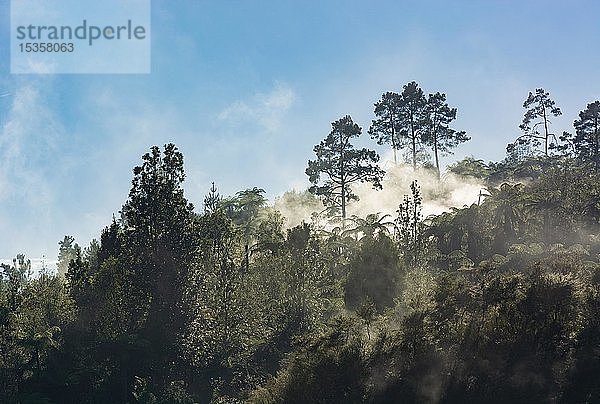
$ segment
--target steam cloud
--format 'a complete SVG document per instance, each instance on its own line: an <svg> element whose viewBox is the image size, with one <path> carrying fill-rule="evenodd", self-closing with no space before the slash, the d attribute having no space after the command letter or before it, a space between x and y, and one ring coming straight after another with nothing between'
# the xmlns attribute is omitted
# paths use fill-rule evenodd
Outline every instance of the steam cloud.
<svg viewBox="0 0 600 404"><path fill-rule="evenodd" d="M416 179L420 187L423 200L423 218L432 215L438 215L455 207L459 208L477 203L480 191L485 187L475 179L461 177L449 172L442 175L440 180L432 170L418 168L414 172L411 165L386 163L386 174L382 182L383 190L374 190L371 185L367 183L357 184L352 187L354 192L359 196L359 201L353 201L347 205L348 218L353 215L363 218L372 213L389 214L394 218L399 205L403 200L404 195L411 195L410 184ZM325 208L320 201L314 199L306 192L291 191L276 199L274 206L286 219L286 226L291 228L299 224L303 221L310 222L312 213L321 211Z"/></svg>

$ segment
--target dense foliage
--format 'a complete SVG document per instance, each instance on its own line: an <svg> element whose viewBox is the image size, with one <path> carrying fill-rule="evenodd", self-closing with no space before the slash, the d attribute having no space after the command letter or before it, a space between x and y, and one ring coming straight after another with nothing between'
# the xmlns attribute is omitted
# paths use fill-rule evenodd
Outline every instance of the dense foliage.
<svg viewBox="0 0 600 404"><path fill-rule="evenodd" d="M550 148L541 157L534 154L488 164L471 157L449 166L450 173L485 183L478 203L423 218L424 197L416 180L406 196L399 195L395 216L378 213L345 218L345 204L352 201L352 181L334 185L324 197L344 211L343 220L314 217L287 229L284 217L266 202L262 188L249 188L224 199L213 184L200 210L185 198L183 154L172 144L152 148L134 169L131 191L119 215L83 250L69 235L59 242L58 274L45 269L35 273L24 254L0 268L0 402L35 403L236 403L379 403L546 402L587 403L600 402L600 193L596 102L588 105L575 123L576 135L563 135L573 146ZM355 177L363 174L339 168L349 158L357 171L364 152L375 162L374 151L340 150L335 134L346 143L361 130L347 117L335 122L330 136L315 148L318 159L306 171L316 183L320 173ZM385 127L385 120L405 119L407 112L391 112L394 95L387 92L375 108L382 142L408 145L411 164L416 164L417 145L432 145L431 129L408 131L411 120ZM464 134L446 127L456 112L445 105L445 95L433 95L447 115L436 138L460 136L438 149L454 146ZM409 82L402 96L416 109L418 86ZM377 185L383 172L369 165ZM424 137L401 140L400 133ZM302 200L299 194L286 200Z"/></svg>

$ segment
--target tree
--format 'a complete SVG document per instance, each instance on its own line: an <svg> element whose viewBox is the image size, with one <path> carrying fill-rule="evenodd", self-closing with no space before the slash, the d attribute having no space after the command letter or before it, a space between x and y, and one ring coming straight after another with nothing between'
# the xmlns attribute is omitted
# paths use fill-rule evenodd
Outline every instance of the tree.
<svg viewBox="0 0 600 404"><path fill-rule="evenodd" d="M416 170L417 158L422 148L422 140L424 125L424 114L426 103L426 99L422 90L416 82L412 81L403 87L403 91L400 95L399 103L400 109L400 135L403 140L403 144L410 144L410 151L412 159L413 170Z"/></svg>
<svg viewBox="0 0 600 404"><path fill-rule="evenodd" d="M265 190L257 187L237 192L235 196L226 200L221 202L227 215L242 232L244 244L244 259L243 268L247 270L249 268L250 258L253 252L253 243L261 221L261 214L266 204L267 200L264 196Z"/></svg>
<svg viewBox="0 0 600 404"><path fill-rule="evenodd" d="M366 237L361 240L359 248L351 257L347 266L347 277L344 286L344 300L347 308L351 310L358 310L365 300L369 299L373 302L378 313L382 313L388 307L393 306L395 297L397 296L399 284L402 273L402 267L399 261L399 253L396 245L391 238L380 232L376 237Z"/></svg>
<svg viewBox="0 0 600 404"><path fill-rule="evenodd" d="M130 299L135 299L135 306L140 312L141 335L150 342L151 358L157 369L155 382L161 387L180 356L178 340L189 321L184 295L191 264L197 256L198 244L193 205L185 198L182 186L185 176L182 155L174 144L166 144L163 153L157 145L142 157L143 163L133 169L134 176L128 199L121 211L124 233L119 257L130 270L133 289Z"/></svg>
<svg viewBox="0 0 600 404"><path fill-rule="evenodd" d="M421 265L425 254L425 244L423 234L424 225L422 215L422 198L420 188L416 180L410 184L411 196L405 195L396 212L398 215L395 220L396 230L396 237L403 249L403 257L406 264L415 267Z"/></svg>
<svg viewBox="0 0 600 404"><path fill-rule="evenodd" d="M504 253L509 244L516 241L518 226L524 222L523 205L523 188L522 184L512 185L505 183L498 188L489 187L487 190L491 195L483 202L487 205L491 205L491 214L495 239L495 251Z"/></svg>
<svg viewBox="0 0 600 404"><path fill-rule="evenodd" d="M372 183L374 189L382 189L381 183L384 173L376 164L379 160L379 156L375 151L367 149L355 149L351 142L352 138L360 137L361 129L348 115L332 123L332 130L326 138L313 148L316 155L316 160L309 160L306 172L312 185L308 191L323 198L324 204L334 210L341 209L341 219L346 219L346 206L349 201L358 200L358 196L352 192L351 185L360 182L367 182ZM328 178L321 181L322 174Z"/></svg>
<svg viewBox="0 0 600 404"><path fill-rule="evenodd" d="M101 234L100 245L97 254L97 258L100 264L110 257L116 258L120 255L121 251L122 238L123 234L123 229L113 216L113 219L110 226L105 227Z"/></svg>
<svg viewBox="0 0 600 404"><path fill-rule="evenodd" d="M6 296L7 304L7 309L10 311L16 311L21 303L23 290L26 285L27 281L31 276L31 261L25 258L25 254L18 254L16 258L13 259L13 266L6 264L0 264L2 271L0 274L0 279L4 282L3 287L3 291Z"/></svg>
<svg viewBox="0 0 600 404"><path fill-rule="evenodd" d="M524 115L523 121L519 128L525 133L517 138L515 142L507 146L507 152L510 154L512 150L520 145L524 145L531 146L535 148L540 146L540 141L542 141L544 146L544 156L548 157L548 150L551 145L550 140L552 138L557 142L555 135L550 132L549 127L551 116L560 116L562 113L560 109L550 97L549 93L542 88L537 88L534 93L530 92L522 107L527 109ZM540 132L539 126L543 126L543 131Z"/></svg>
<svg viewBox="0 0 600 404"><path fill-rule="evenodd" d="M388 214L382 215L379 213L373 213L367 215L364 219L355 215L350 218L350 221L353 222L353 228L347 229L343 234L355 235L357 237L375 237L377 234L382 233L388 235L390 234L390 228L394 226L393 221L387 221L392 216Z"/></svg>
<svg viewBox="0 0 600 404"><path fill-rule="evenodd" d="M62 328L71 321L73 313L71 301L66 292L63 279L56 276L43 267L35 277L31 276L31 263L24 255L20 254L13 260L12 266L0 263L0 353L0 402L22 402L29 401L48 402L56 400L45 400L50 395L50 390L65 381L52 365L52 360L63 340ZM27 395L35 392L37 400L26 400Z"/></svg>
<svg viewBox="0 0 600 404"><path fill-rule="evenodd" d="M472 177L484 180L488 178L490 174L490 168L483 160L479 159L472 156L467 156L461 160L447 166L447 168L450 172L463 177Z"/></svg>
<svg viewBox="0 0 600 404"><path fill-rule="evenodd" d="M218 207L222 200L222 198L218 192L217 188L214 182L212 182L211 187L208 194L204 197L204 213L211 213L215 211Z"/></svg>
<svg viewBox="0 0 600 404"><path fill-rule="evenodd" d="M534 189L525 199L525 207L535 212L541 213L542 219L542 240L548 244L556 235L552 235L553 219L555 213L561 209L561 204L564 199L561 194L560 190L552 189L544 189L540 187L542 189Z"/></svg>
<svg viewBox="0 0 600 404"><path fill-rule="evenodd" d="M240 295L243 276L246 271L242 271L243 267L235 259L236 251L239 247L240 235L231 218L226 215L225 211L219 209L214 212L203 215L199 221L199 233L201 237L201 251L202 259L197 262L197 267L192 269L188 297L194 314L186 334L186 344L187 355L195 366L216 370L216 377L223 376L225 369L230 367L232 358L239 354L245 342L247 325L242 316L243 302Z"/></svg>
<svg viewBox="0 0 600 404"><path fill-rule="evenodd" d="M397 162L396 152L401 146L401 133L399 128L401 116L400 105L401 96L393 92L385 92L382 97L375 105L374 113L378 119L373 120L368 132L372 139L376 139L379 145L388 144L392 147L395 165Z"/></svg>
<svg viewBox="0 0 600 404"><path fill-rule="evenodd" d="M307 223L302 224L288 230L279 249L271 255L261 257L261 267L253 273L255 277L254 286L260 289L259 295L264 294L266 298L267 309L270 316L276 315L274 327L282 337L286 334L290 339L293 334L305 332L312 329L322 321L323 317L338 296L332 263L324 245Z"/></svg>
<svg viewBox="0 0 600 404"><path fill-rule="evenodd" d="M321 333L304 338L302 344L285 362L285 366L264 388L257 391L247 402L252 403L280 403L293 404L316 403L346 403L379 402L367 399L368 366L364 349L365 343L357 330L361 327L356 317L338 317Z"/></svg>
<svg viewBox="0 0 600 404"><path fill-rule="evenodd" d="M59 250L57 267L58 273L61 277L65 275L69 267L70 262L75 259L78 253L81 253L81 249L79 245L75 241L74 237L70 236L65 236L63 240L59 242Z"/></svg>
<svg viewBox="0 0 600 404"><path fill-rule="evenodd" d="M561 140L569 144L565 147L570 147L577 158L584 162L591 162L596 169L600 168L600 101L596 101L587 105L586 109L579 113L579 119L574 121L575 135L566 132L561 136Z"/></svg>
<svg viewBox="0 0 600 404"><path fill-rule="evenodd" d="M450 108L446 102L446 95L437 91L435 94L430 94L427 99L425 106L424 116L423 141L434 150L435 163L438 177L440 176L439 155L451 154L451 149L455 147L459 144L471 139L467 136L464 131L457 131L449 127L449 124L456 119L457 108Z"/></svg>

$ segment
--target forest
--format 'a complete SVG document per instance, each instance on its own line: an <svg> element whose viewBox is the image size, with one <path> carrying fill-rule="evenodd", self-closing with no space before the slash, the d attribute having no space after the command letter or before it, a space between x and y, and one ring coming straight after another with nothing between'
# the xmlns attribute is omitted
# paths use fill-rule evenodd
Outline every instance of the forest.
<svg viewBox="0 0 600 404"><path fill-rule="evenodd" d="M310 186L306 191L288 191L272 204L261 187L253 187L222 197L216 184L207 184L205 199L192 204L184 194L184 154L173 144L151 147L134 169L130 191L118 214L109 219L99 238L82 247L69 235L58 243L58 269L34 272L25 254L17 254L12 264L2 264L0 282L0 403L591 403L600 400L600 100L583 105L570 133L553 134L552 119L562 113L548 91L539 88L525 96L520 136L507 146L505 160L490 163L468 156L443 168L439 159L469 140L469 133L454 127L458 111L441 92L426 94L416 82L408 82L400 92L385 92L373 107L371 127L363 129L347 115L334 120L305 166ZM448 208L438 214L426 214L429 204L444 206L456 183L476 184L481 189L471 205ZM389 191L395 207L389 212L365 201L365 191L375 201L400 170L407 175L407 186ZM393 167L384 167L376 150L353 146L359 136L392 151ZM353 208L363 201L370 212Z"/></svg>

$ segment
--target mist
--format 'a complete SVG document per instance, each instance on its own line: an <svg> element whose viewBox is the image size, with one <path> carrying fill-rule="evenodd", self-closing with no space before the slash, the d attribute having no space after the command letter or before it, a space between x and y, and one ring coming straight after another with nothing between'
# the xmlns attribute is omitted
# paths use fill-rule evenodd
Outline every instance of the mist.
<svg viewBox="0 0 600 404"><path fill-rule="evenodd" d="M382 183L383 190L373 189L370 183L360 183L352 185L352 190L359 197L359 201L351 201L347 206L347 217L356 216L363 218L369 214L378 213L382 215L390 214L394 218L399 205L402 201L404 196L411 194L410 185L415 179L420 187L423 200L423 217L438 215L453 208L461 208L478 202L480 191L485 187L482 183L471 177L462 177L449 172L443 173L439 179L434 170L418 167L415 171L410 164L399 163L395 165L390 161L386 161L384 165L386 173ZM307 191L300 192L292 190L275 199L274 206L286 219L285 226L289 228L296 226L302 222L310 222L313 214L319 213L325 209L324 205L315 197Z"/></svg>

